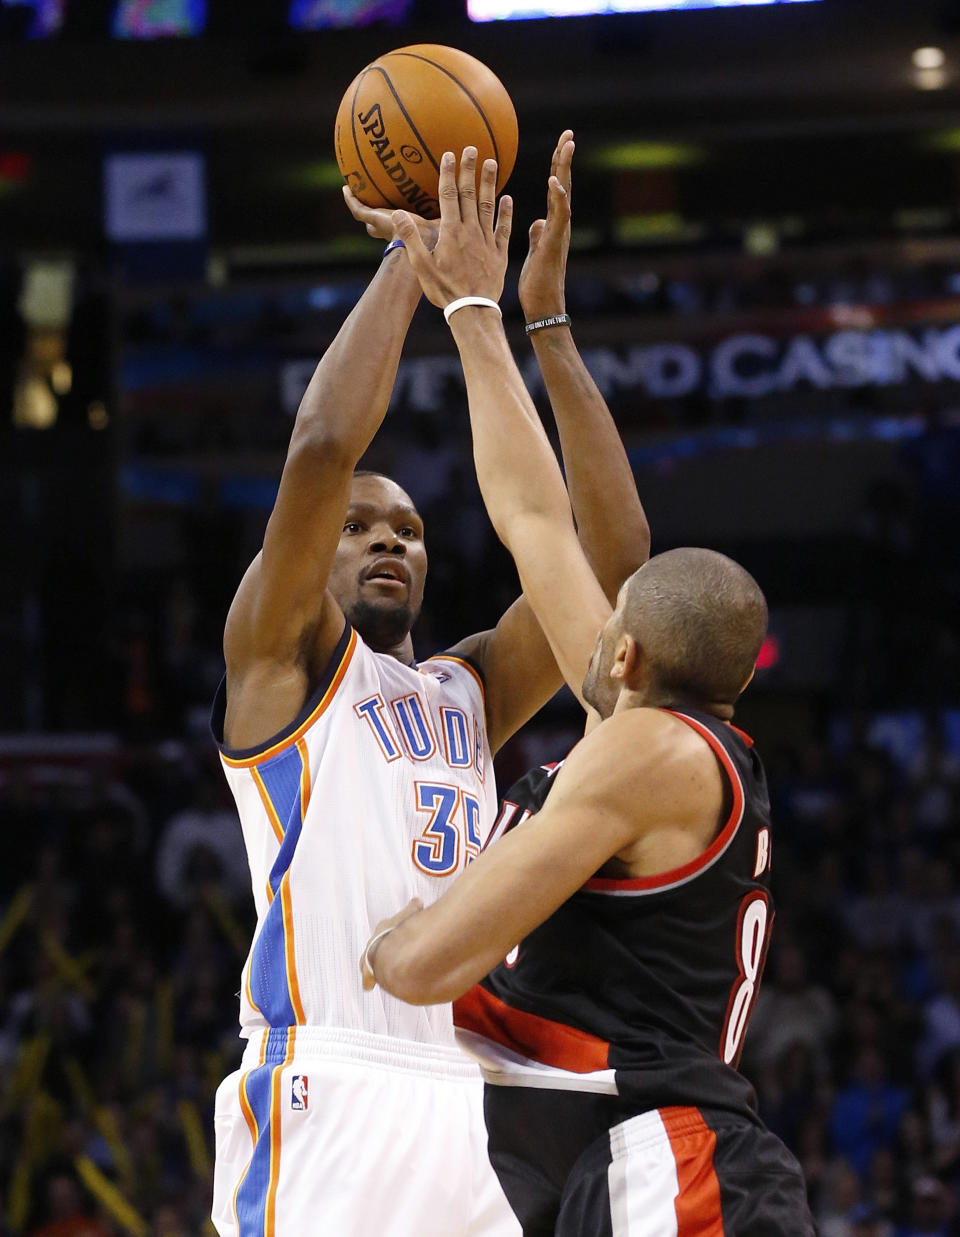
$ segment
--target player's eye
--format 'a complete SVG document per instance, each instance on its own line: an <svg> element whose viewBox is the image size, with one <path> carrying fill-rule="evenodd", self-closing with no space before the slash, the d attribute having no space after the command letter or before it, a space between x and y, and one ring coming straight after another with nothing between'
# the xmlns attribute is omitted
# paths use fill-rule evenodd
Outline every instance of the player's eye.
<svg viewBox="0 0 960 1237"><path fill-rule="evenodd" d="M399 535L408 538L416 538L418 534L417 534L416 530L409 526L404 526L399 531Z"/></svg>
<svg viewBox="0 0 960 1237"><path fill-rule="evenodd" d="M346 521L342 531L346 533L359 533L362 529L362 525L357 521Z"/></svg>

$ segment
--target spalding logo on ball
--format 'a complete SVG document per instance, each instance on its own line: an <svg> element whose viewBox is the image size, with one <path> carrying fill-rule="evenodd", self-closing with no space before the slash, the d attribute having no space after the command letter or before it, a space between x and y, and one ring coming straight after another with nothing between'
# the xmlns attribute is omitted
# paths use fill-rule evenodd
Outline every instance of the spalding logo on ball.
<svg viewBox="0 0 960 1237"><path fill-rule="evenodd" d="M508 93L496 75L480 61L456 48L420 43L387 53L364 68L349 86L338 109L335 128L335 152L340 171L354 195L367 206L405 209L430 219L439 216L438 192L439 161L447 149L459 154L466 145L478 147L478 175L484 159L493 158L498 162L497 192L501 192L514 166L518 143L517 116Z"/></svg>

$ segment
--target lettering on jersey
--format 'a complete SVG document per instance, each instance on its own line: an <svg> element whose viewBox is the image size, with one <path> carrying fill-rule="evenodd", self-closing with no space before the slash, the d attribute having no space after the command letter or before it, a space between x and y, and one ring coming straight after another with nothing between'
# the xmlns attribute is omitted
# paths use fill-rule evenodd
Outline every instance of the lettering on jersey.
<svg viewBox="0 0 960 1237"><path fill-rule="evenodd" d="M453 768L466 768L471 765L472 759L469 723L466 714L459 708L442 706L440 710L446 758L448 764Z"/></svg>
<svg viewBox="0 0 960 1237"><path fill-rule="evenodd" d="M564 761L557 762L550 762L540 766L551 778L555 776L558 771L562 768Z"/></svg>
<svg viewBox="0 0 960 1237"><path fill-rule="evenodd" d="M474 717L474 763L476 772L482 784L485 778L483 739L484 731L480 723Z"/></svg>
<svg viewBox="0 0 960 1237"><path fill-rule="evenodd" d="M766 826L758 831L757 840L755 865L753 875L756 879L770 867L771 853L770 830Z"/></svg>
<svg viewBox="0 0 960 1237"><path fill-rule="evenodd" d="M309 1100L308 1093L308 1076L304 1075L294 1075L291 1081L291 1108L295 1111L307 1111Z"/></svg>
<svg viewBox="0 0 960 1237"><path fill-rule="evenodd" d="M409 756L416 761L425 761L436 753L436 743L422 702L416 691L390 702L399 727L400 734Z"/></svg>
<svg viewBox="0 0 960 1237"><path fill-rule="evenodd" d="M504 964L507 968L511 969L515 967L518 960L520 950L520 946L516 945L509 951L504 960Z"/></svg>
<svg viewBox="0 0 960 1237"><path fill-rule="evenodd" d="M759 990L772 924L769 901L764 891L754 891L743 899L739 912L735 945L738 976L730 995L720 1045L723 1063L736 1067L739 1061L744 1038Z"/></svg>
<svg viewBox="0 0 960 1237"><path fill-rule="evenodd" d="M530 810L526 809L521 813L519 805L511 801L503 800L499 814L489 835L484 848L488 847L500 837L514 827L522 823L533 814Z"/></svg>
<svg viewBox="0 0 960 1237"><path fill-rule="evenodd" d="M399 758L402 754L392 734L383 712L386 705L378 693L355 705L353 711L367 722L386 760L390 762Z"/></svg>
<svg viewBox="0 0 960 1237"><path fill-rule="evenodd" d="M452 819L459 801L458 787L437 783L415 782L415 804L417 811L429 813L431 819L420 837L413 842L412 855L415 865L429 875L438 876L448 875L457 869L460 850L460 832Z"/></svg>

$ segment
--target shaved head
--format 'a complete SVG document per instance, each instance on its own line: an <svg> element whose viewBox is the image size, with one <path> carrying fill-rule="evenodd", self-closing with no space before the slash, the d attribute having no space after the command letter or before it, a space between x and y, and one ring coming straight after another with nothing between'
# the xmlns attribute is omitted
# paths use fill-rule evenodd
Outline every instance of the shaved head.
<svg viewBox="0 0 960 1237"><path fill-rule="evenodd" d="M602 636L584 687L602 700L601 715L610 713L608 678L617 642L625 635L630 635L643 652L651 685L660 699L732 705L750 678L766 632L768 615L765 599L757 583L743 567L720 553L702 548L680 548L654 557L629 578L621 591L617 608Z"/></svg>

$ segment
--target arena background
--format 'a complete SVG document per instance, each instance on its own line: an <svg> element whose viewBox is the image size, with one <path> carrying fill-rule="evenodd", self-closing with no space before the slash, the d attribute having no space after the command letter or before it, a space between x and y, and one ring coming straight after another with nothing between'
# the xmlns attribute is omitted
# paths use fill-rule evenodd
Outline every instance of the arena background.
<svg viewBox="0 0 960 1237"><path fill-rule="evenodd" d="M349 79L380 51L421 40L459 45L492 65L515 98L522 142L512 183L519 225L503 308L519 359L537 389L514 290L526 226L541 210L550 151L563 126L577 131L568 301L576 336L617 417L653 529L654 551L692 542L732 553L757 575L771 602L771 633L738 719L765 753L774 796L777 921L770 965L744 1059L767 1121L801 1157L823 1237L907 1237L960 1232L960 852L957 829L960 770L960 5L929 0L825 0L515 22L470 22L461 0L383 4L0 0L0 829L0 1234L206 1234L215 1084L239 1059L234 995L253 917L241 839L206 727L227 603L263 532L296 406L313 366L375 268L381 250L345 213L332 148L333 115ZM396 475L424 511L431 568L417 648L430 652L495 620L517 583L490 530L473 483L460 370L440 315L424 305L414 323L389 419L365 463ZM561 695L500 757L501 783L537 760L562 756L577 734L572 698ZM361 22L373 24L310 29L332 13Z"/></svg>

